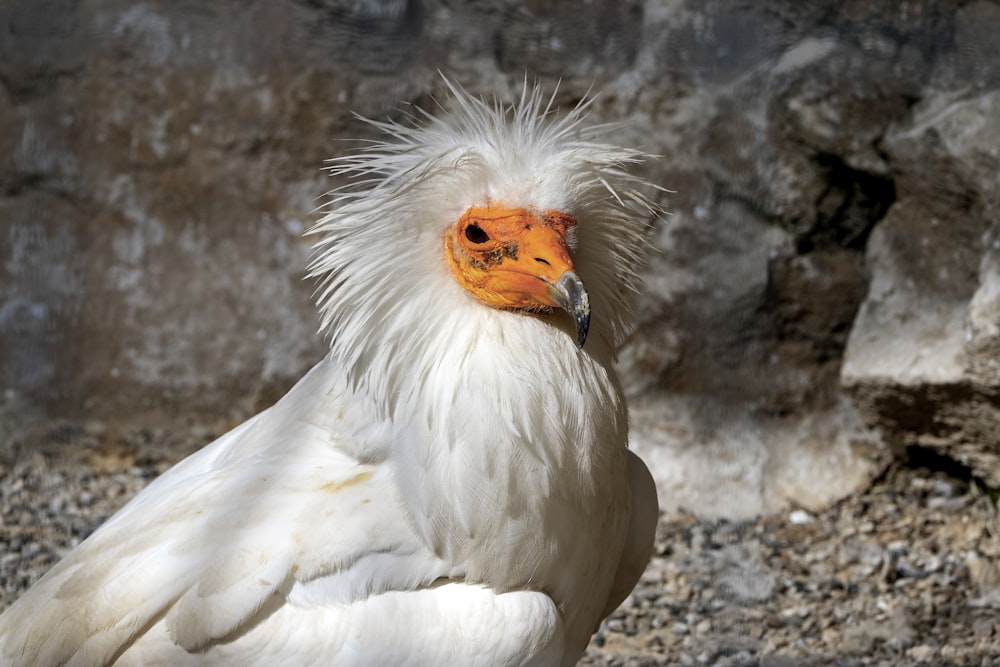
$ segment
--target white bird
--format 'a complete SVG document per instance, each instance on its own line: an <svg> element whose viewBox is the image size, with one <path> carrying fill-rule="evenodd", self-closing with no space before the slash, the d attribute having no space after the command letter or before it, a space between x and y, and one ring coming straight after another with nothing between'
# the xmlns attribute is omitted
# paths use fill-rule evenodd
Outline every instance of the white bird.
<svg viewBox="0 0 1000 667"><path fill-rule="evenodd" d="M601 128L585 128L586 102L559 118L536 86L527 86L513 106L485 103L449 83L454 110L438 118L422 112L407 125L369 120L389 137L334 163L333 171L354 184L333 192L329 210L315 228L317 252L311 268L330 352L279 402L167 471L67 556L0 617L0 665L573 665L597 627L629 594L650 557L658 510L654 484L643 462L627 449L627 408L613 365L648 244L645 231L657 208L643 195L650 185L627 170L647 156L600 142Z"/></svg>

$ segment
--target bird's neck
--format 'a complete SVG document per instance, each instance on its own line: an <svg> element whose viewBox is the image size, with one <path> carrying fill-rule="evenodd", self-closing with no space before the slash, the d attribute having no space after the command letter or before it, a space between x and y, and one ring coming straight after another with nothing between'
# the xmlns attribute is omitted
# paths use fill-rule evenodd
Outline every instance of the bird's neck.
<svg viewBox="0 0 1000 667"><path fill-rule="evenodd" d="M498 553L482 547L488 543L522 544L526 554L535 554L536 565L507 573L493 571L489 574L509 581L542 576L530 569L549 567L542 553L554 535L543 527L554 521L553 506L586 517L598 505L609 502L601 481L615 477L616 468L623 465L628 427L624 400L611 366L610 350L579 350L572 336L544 321L519 314L496 312L497 321L483 320L480 327L461 328L435 350L412 356L412 365L398 376L392 420L395 432L391 455L398 474L406 506L412 508L415 525L429 545L443 558L459 563L477 553Z"/></svg>

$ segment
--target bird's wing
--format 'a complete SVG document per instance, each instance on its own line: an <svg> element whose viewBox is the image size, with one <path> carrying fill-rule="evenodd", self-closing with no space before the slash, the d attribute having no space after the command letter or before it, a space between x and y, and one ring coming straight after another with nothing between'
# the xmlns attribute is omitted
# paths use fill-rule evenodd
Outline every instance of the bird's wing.
<svg viewBox="0 0 1000 667"><path fill-rule="evenodd" d="M630 495L630 507L629 522L622 554L606 606L600 617L605 619L622 603L635 587L646 567L652 554L659 515L658 499L655 483L645 463L632 451L628 451L627 473Z"/></svg>
<svg viewBox="0 0 1000 667"><path fill-rule="evenodd" d="M340 376L330 362L322 362L280 402L185 460L160 477L32 587L0 619L0 663L43 665L110 663L157 622L164 621L173 642L190 651L239 632L275 596L286 597L293 587L322 582L317 588L324 604L346 603L386 590L410 590L452 573L417 540L401 507L388 465L378 462L385 434L365 419L333 378Z"/></svg>

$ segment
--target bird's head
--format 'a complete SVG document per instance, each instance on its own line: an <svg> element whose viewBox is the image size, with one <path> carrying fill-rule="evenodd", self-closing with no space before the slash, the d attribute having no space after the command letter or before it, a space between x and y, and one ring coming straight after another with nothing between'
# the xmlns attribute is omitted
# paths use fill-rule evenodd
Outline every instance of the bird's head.
<svg viewBox="0 0 1000 667"><path fill-rule="evenodd" d="M446 81L452 97L449 111L437 117L418 109L411 123L367 121L389 137L333 162L332 172L349 183L332 194L328 213L311 232L319 236L310 275L319 278L318 299L324 331L330 336L333 356L356 376L380 366L379 377L390 377L404 355L433 360L432 346L492 343L530 348L541 338L551 338L553 346L567 344L611 357L627 331L630 307L648 246L646 233L658 208L645 195L651 186L628 170L646 155L599 141L603 127L589 128L584 123L590 99L560 117L538 87L526 84L517 104L487 104Z"/></svg>
<svg viewBox="0 0 1000 667"><path fill-rule="evenodd" d="M553 210L538 212L496 204L470 207L445 234L445 255L452 273L459 285L487 306L503 309L536 311L554 306L562 308L574 318L578 343L582 348L587 336L590 318L590 300L584 284L575 272L571 251L575 243L577 220L568 214Z"/></svg>

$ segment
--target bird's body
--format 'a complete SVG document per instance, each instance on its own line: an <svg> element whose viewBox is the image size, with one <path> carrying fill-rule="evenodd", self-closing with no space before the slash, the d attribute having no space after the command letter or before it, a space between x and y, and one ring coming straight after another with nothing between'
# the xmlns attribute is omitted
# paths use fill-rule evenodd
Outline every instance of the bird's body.
<svg viewBox="0 0 1000 667"><path fill-rule="evenodd" d="M164 473L0 616L0 665L170 664L175 665L573 665L598 624L630 592L649 556L657 512L654 486L642 462L627 450L627 410L613 367L644 242L638 213L622 203L623 195L645 204L635 188L643 184L621 169L639 154L593 142L581 134L579 109L560 122L547 121L537 90L527 90L516 112L488 106L456 90L457 114L413 129L383 125L396 139L342 162L339 173L358 177L362 187L336 196L334 210L317 226L319 301L332 351L278 403ZM519 267L528 260L542 277L530 285ZM596 320L587 334L591 306Z"/></svg>

